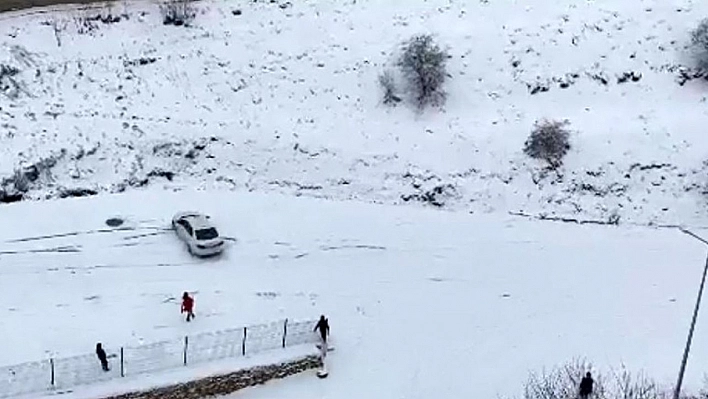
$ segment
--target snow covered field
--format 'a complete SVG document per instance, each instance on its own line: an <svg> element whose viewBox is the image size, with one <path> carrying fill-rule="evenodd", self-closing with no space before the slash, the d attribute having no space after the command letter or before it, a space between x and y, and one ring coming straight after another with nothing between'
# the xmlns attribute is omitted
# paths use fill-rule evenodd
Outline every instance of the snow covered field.
<svg viewBox="0 0 708 399"><path fill-rule="evenodd" d="M675 377L706 251L702 243L675 230L596 227L538 223L501 216L477 216L421 209L224 191L168 193L154 189L92 198L11 204L3 208L3 220L14 228L2 230L1 274L4 300L2 309L3 363L88 352L97 339L116 346L287 317L309 317L323 313L330 317L335 351L329 357L331 377L321 382L308 375L247 392L242 397L490 397L519 394L528 372L561 363L577 356L587 357L601 367L617 366L621 361L634 370L642 369L669 385ZM171 232L164 231L173 212L194 207L211 214L225 234L237 240L220 259L198 261L190 258ZM695 389L701 385L708 346L706 334L697 333L686 382ZM175 299L182 290L196 291L197 320L192 325L182 322ZM105 228L105 218L122 214L136 231L90 233ZM35 252L57 247L74 248L74 252ZM708 329L705 317L697 325L698 332Z"/></svg>
<svg viewBox="0 0 708 399"><path fill-rule="evenodd" d="M705 81L677 82L680 67L691 65L687 34L708 12L707 1L570 1L337 0L304 2L207 0L197 3L198 15L191 27L162 26L158 4L135 1L89 11L71 7L0 14L0 198L42 199L96 193L96 197L39 202L25 201L0 207L0 335L4 339L0 365L91 352L97 340L117 347L286 318L330 317L335 350L329 357L331 376L323 382L305 375L238 394L247 398L477 397L519 394L529 372L584 356L603 369L625 363L630 370L644 370L666 387L674 383L706 250L702 243L674 229L649 229L634 224L680 224L708 237L706 208ZM383 106L377 76L393 64L399 44L414 34L429 32L451 53L446 107L417 114L405 104L391 109ZM200 261L190 257L168 228L172 214L183 209L209 212L231 243L223 257ZM540 118L569 119L573 130L571 150L559 175L542 176L540 165L526 158L521 150L534 122ZM700 317L685 384L694 391L702 385L708 353L708 321ZM542 223L510 217L508 211L602 220L618 215L622 226L609 228ZM179 315L179 295L186 290L195 292L197 321L186 325ZM448 212L404 205L426 195ZM109 230L106 218L124 216L128 230ZM98 14L122 17L111 23L88 20ZM621 83L624 73L637 77Z"/></svg>
<svg viewBox="0 0 708 399"><path fill-rule="evenodd" d="M27 12L3 14L0 18L0 62L19 71L2 81L15 100L4 99L0 111L0 174L11 178L16 168L49 159L47 170L19 184L31 199L64 194L71 188L116 191L141 185L219 187L394 204L440 187L436 200L447 208L472 212L523 211L602 219L618 214L622 221L707 224L704 199L706 151L701 141L708 116L705 105L705 84L695 80L681 87L677 82L679 66L692 64L687 49L690 31L708 12L705 1L604 1L538 0L530 2L432 0L292 2L250 1L227 2L212 0L197 3L198 15L191 28L163 26L156 3L124 2L102 12L129 15L118 23L82 22L100 11ZM391 65L400 42L419 32L431 32L450 50L448 100L443 112L430 111L418 116L406 106L390 109L382 105L377 76ZM573 147L560 176L539 177L539 166L520 152L534 121L541 118L570 119ZM626 72L634 72L640 80L617 81ZM15 191L14 179L4 185L10 195ZM532 95L533 87L549 89Z"/></svg>

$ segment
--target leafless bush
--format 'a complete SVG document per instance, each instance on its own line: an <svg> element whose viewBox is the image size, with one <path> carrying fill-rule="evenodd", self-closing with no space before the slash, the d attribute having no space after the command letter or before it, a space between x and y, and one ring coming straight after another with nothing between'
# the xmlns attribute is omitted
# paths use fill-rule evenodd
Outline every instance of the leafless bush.
<svg viewBox="0 0 708 399"><path fill-rule="evenodd" d="M670 395L658 389L655 382L642 373L638 373L634 374L627 370L623 365L619 372L614 372L613 398L620 399L669 399Z"/></svg>
<svg viewBox="0 0 708 399"><path fill-rule="evenodd" d="M0 64L0 93L12 100L17 99L22 91L23 91L21 83L17 80L17 76L20 72L20 70L13 66L4 64Z"/></svg>
<svg viewBox="0 0 708 399"><path fill-rule="evenodd" d="M536 122L532 131L524 146L524 153L532 158L546 161L552 169L557 169L562 163L562 159L570 149L570 143L569 141L570 133L567 128L569 122L565 121L541 120Z"/></svg>
<svg viewBox="0 0 708 399"><path fill-rule="evenodd" d="M523 399L573 399L577 397L579 384L586 372L592 369L592 365L588 362L581 359L577 359L562 366L554 368L548 372L544 371L540 373L531 373L525 387ZM605 390L601 376L595 374L594 399L610 399L605 394Z"/></svg>
<svg viewBox="0 0 708 399"><path fill-rule="evenodd" d="M708 18L702 20L696 28L691 33L691 41L694 48L696 61L700 69L708 69Z"/></svg>
<svg viewBox="0 0 708 399"><path fill-rule="evenodd" d="M582 360L576 360L555 368L549 372L531 373L525 387L523 399L574 399L578 397L580 381L586 372L591 370L592 366L589 362ZM671 392L659 389L654 381L642 373L632 373L623 366L619 370L611 372L610 378L606 379L604 375L596 370L592 371L594 382L593 393L591 398L596 399L671 399ZM682 399L692 398L689 396L682 396Z"/></svg>
<svg viewBox="0 0 708 399"><path fill-rule="evenodd" d="M60 48L62 44L62 37L63 33L67 26L68 21L63 19L54 19L50 21L49 20L48 25L52 27L57 45Z"/></svg>
<svg viewBox="0 0 708 399"><path fill-rule="evenodd" d="M76 27L78 34L90 34L94 32L99 29L98 23L94 20L85 12L84 12L74 17L74 23Z"/></svg>
<svg viewBox="0 0 708 399"><path fill-rule="evenodd" d="M446 66L448 57L448 53L436 44L431 35L419 35L413 37L403 45L403 50L398 63L414 103L420 110L430 105L435 106L442 105L447 97L443 87L447 77Z"/></svg>
<svg viewBox="0 0 708 399"><path fill-rule="evenodd" d="M394 105L398 103L403 100L395 93L397 92L395 80L394 76L392 71L387 70L379 76L379 82L383 90L383 103L387 105Z"/></svg>
<svg viewBox="0 0 708 399"><path fill-rule="evenodd" d="M193 5L193 0L168 0L161 5L160 7L163 18L163 24L167 25L184 26L189 26L196 16L196 11Z"/></svg>

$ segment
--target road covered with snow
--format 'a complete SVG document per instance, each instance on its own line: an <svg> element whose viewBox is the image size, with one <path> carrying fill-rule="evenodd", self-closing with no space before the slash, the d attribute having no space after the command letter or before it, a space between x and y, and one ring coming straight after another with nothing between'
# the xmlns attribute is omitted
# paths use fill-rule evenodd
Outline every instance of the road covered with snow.
<svg viewBox="0 0 708 399"><path fill-rule="evenodd" d="M250 391L246 397L426 397L434 395L490 397L519 394L528 372L583 356L603 368L624 363L633 370L643 370L667 384L674 381L706 249L699 242L673 229L597 227L541 223L495 215L479 216L420 209L225 191L180 191L144 190L130 193L35 203L18 203L4 207L3 219L13 228L0 231L0 271L4 298L0 313L4 343L3 363L90 352L95 341L117 346L284 318L310 317L325 313L330 319L334 349L329 358L331 375L326 381L305 383L316 377L305 375ZM224 235L233 239L223 257L204 260L192 259L167 226L173 212L195 208L210 214ZM708 340L697 334L686 383L700 387ZM177 299L183 290L195 291L197 320L189 325L182 320ZM111 231L104 221L111 217L125 218L125 229ZM699 320L698 332L708 328L703 320Z"/></svg>

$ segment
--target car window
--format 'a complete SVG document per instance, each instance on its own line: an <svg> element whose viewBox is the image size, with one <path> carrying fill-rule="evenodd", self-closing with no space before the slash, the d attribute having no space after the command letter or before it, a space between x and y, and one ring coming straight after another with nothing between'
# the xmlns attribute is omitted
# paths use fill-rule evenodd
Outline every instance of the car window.
<svg viewBox="0 0 708 399"><path fill-rule="evenodd" d="M206 228L208 229L204 229L196 230L196 238L199 240L206 240L213 239L218 237L218 233L216 229L214 228Z"/></svg>
<svg viewBox="0 0 708 399"><path fill-rule="evenodd" d="M176 222L183 227L188 234L188 235L192 236L193 234L193 230L191 227L191 226L187 220L181 219Z"/></svg>

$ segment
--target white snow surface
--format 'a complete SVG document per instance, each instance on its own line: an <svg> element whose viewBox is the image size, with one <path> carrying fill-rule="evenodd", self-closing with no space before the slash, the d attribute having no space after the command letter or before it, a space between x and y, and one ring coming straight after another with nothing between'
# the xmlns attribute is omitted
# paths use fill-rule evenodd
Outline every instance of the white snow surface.
<svg viewBox="0 0 708 399"><path fill-rule="evenodd" d="M3 220L13 227L0 232L3 250L19 252L0 255L4 299L2 309L3 363L89 352L98 339L108 346L127 345L287 317L304 318L323 313L330 318L334 351L328 355L329 379L320 382L312 373L242 393L242 397L490 397L519 394L529 371L553 366L577 357L585 357L603 369L625 363L630 370L644 370L666 387L674 382L705 257L705 245L675 229L599 227L541 223L499 215L471 215L422 209L227 191L185 191L174 193L150 189L121 194L43 202L23 202L3 207ZM173 212L196 207L211 215L225 235L237 239L222 257L203 261L192 259L171 231L155 230L168 226ZM687 373L687 389L700 388L708 346L706 318L700 318ZM188 325L181 319L175 299L183 290L195 291L197 319ZM91 233L104 227L105 218L122 215L134 232ZM22 252L69 246L76 252ZM17 242L21 239L69 233L79 234Z"/></svg>
<svg viewBox="0 0 708 399"><path fill-rule="evenodd" d="M15 170L50 158L57 162L29 186L28 198L46 198L71 188L116 191L145 183L163 186L221 187L393 204L405 202L402 198L442 187L434 200L450 209L475 212L518 211L603 220L618 214L622 221L706 225L703 129L708 119L705 103L706 85L696 80L680 87L676 82L679 67L691 65L689 31L708 14L708 2L687 0L579 1L572 0L482 1L333 0L324 2L214 1L197 2L197 17L190 28L162 25L157 3L122 2L109 9L86 11L61 7L53 12L33 10L0 15L0 61L21 70L13 79L19 86L16 99L1 102L0 174L10 178ZM432 33L449 52L448 102L443 109L416 114L410 106L384 107L377 76L395 63L400 43L417 33ZM521 149L535 121L544 118L570 120L573 146L560 173L542 176L540 163L527 159ZM95 23L92 30L77 22L83 17L110 13L130 16L114 24ZM617 78L627 71L642 75L638 82L617 83ZM549 91L531 95L528 85L548 84ZM175 173L172 182L155 175L165 171Z"/></svg>
<svg viewBox="0 0 708 399"><path fill-rule="evenodd" d="M198 15L191 27L162 26L157 4L139 1L116 4L109 12L130 16L112 24L95 23L91 30L76 21L109 9L65 7L0 14L0 63L17 69L17 75L0 79L0 187L7 192L26 185L29 199L55 198L70 189L91 189L103 194L90 198L18 203L0 207L1 365L91 352L97 340L115 348L279 319L329 315L336 350L328 356L329 379L319 381L310 373L240 393L236 397L260 398L465 397L489 398L520 394L528 373L582 356L604 369L625 363L630 370L644 370L668 388L675 380L705 255L703 244L677 230L640 227L634 224L680 224L706 236L704 127L708 121L705 82L676 83L679 67L691 65L687 34L708 12L707 1L570 1L335 0L303 2L210 0L197 2ZM409 106L384 107L376 78L394 63L401 41L427 31L450 50L448 100L443 109L417 113ZM192 208L211 214L224 234L234 239L222 258L193 260L168 228L173 213ZM535 120L568 118L573 129L572 149L559 173L542 174L542 165L525 157L521 150ZM708 351L705 318L699 318L686 378L689 391L701 387ZM601 220L620 215L620 228L546 224L512 218L508 211ZM438 188L435 200L449 213L406 205L403 198ZM188 325L180 318L178 296L185 290L195 292L197 320ZM131 230L102 232L107 217L123 216ZM28 182L11 180L17 170L40 164L40 171ZM617 83L617 76L630 71L642 75L638 82ZM550 90L532 95L528 87L539 83Z"/></svg>

